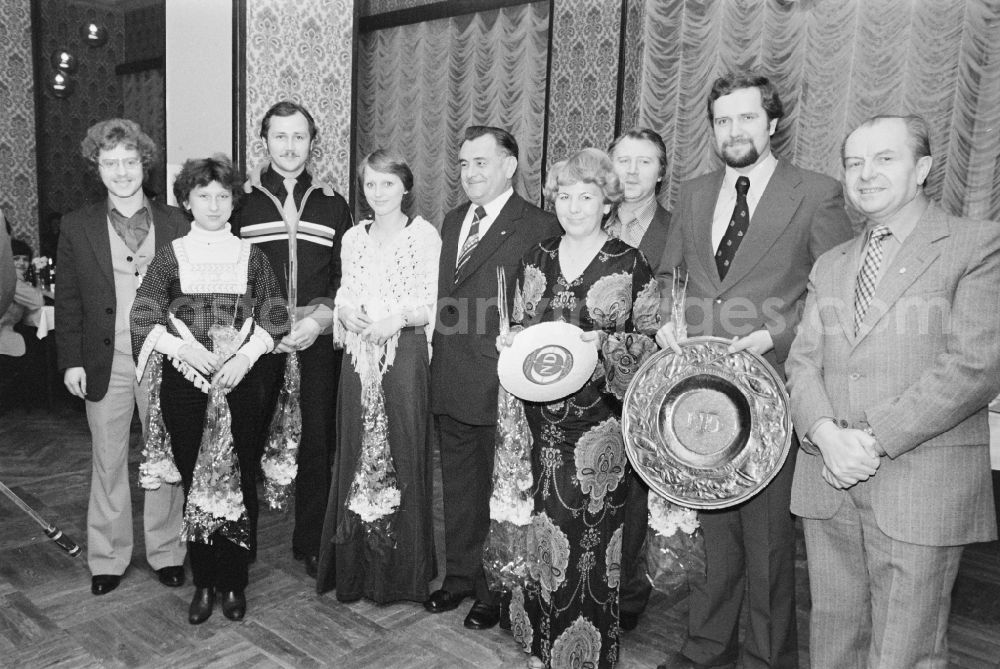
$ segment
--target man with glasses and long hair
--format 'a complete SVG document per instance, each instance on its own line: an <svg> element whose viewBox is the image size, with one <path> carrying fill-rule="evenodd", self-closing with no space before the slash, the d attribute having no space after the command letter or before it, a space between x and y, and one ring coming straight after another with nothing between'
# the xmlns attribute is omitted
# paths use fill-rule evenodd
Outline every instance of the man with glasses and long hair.
<svg viewBox="0 0 1000 669"><path fill-rule="evenodd" d="M190 225L181 211L148 198L141 187L158 148L134 121L111 118L91 126L80 146L83 157L94 165L107 192L106 198L66 215L59 242L59 289L56 299L56 339L59 369L64 370L64 383L69 393L84 400L93 443L93 469L87 519L88 565L92 574L92 594L101 596L116 588L131 560L133 544L131 498L128 477L128 453L131 423L136 404L145 430L147 402L146 380L137 381L132 355L129 315L135 295L157 247L185 234ZM179 485L165 485L144 493L144 541L147 560L165 586L178 587L184 583L185 547L179 536L184 494Z"/></svg>

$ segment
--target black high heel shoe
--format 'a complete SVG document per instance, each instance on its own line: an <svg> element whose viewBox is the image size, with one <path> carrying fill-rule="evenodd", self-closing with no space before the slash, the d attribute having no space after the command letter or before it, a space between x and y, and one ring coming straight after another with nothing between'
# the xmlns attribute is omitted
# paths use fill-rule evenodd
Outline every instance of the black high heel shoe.
<svg viewBox="0 0 1000 669"><path fill-rule="evenodd" d="M215 601L215 594L214 589L210 587L206 588L196 587L195 592L189 607L189 623L193 625L201 624L211 616Z"/></svg>
<svg viewBox="0 0 1000 669"><path fill-rule="evenodd" d="M222 596L222 605L223 614L230 620L238 621L244 618L246 610L246 599L243 591L227 591Z"/></svg>

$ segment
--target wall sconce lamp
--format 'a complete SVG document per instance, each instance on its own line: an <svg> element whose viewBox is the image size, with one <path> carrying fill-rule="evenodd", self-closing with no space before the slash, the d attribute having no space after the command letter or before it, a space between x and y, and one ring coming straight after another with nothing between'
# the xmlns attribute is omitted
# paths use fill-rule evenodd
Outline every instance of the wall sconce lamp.
<svg viewBox="0 0 1000 669"><path fill-rule="evenodd" d="M51 54L50 61L52 66L55 70L62 71L66 73L72 73L76 71L78 63L76 57L65 49L58 49Z"/></svg>
<svg viewBox="0 0 1000 669"><path fill-rule="evenodd" d="M72 94L75 88L75 81L71 78L69 74L58 69L50 78L49 83L49 87L54 96L58 98L67 98Z"/></svg>
<svg viewBox="0 0 1000 669"><path fill-rule="evenodd" d="M89 22L82 25L80 29L80 33L81 37L86 44L91 47L98 47L102 46L107 42L108 36L107 29L92 22Z"/></svg>

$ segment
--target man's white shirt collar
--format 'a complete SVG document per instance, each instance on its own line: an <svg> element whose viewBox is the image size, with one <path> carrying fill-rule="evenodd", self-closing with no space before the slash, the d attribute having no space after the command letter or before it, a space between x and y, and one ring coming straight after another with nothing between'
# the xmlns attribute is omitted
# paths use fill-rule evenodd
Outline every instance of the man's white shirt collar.
<svg viewBox="0 0 1000 669"><path fill-rule="evenodd" d="M731 194L734 204L736 199L735 191L737 179L741 176L746 176L750 181L750 188L746 197L752 213L761 197L776 169L778 161L772 152L766 157L747 174L743 175L730 166L726 166L721 192L727 195Z"/></svg>
<svg viewBox="0 0 1000 669"><path fill-rule="evenodd" d="M486 218L479 220L479 240L483 238L501 211L513 195L513 188L511 186L497 197L482 206L486 213ZM463 246L470 230L475 210L478 205L474 203L470 203L462 227L461 233L459 237L459 251Z"/></svg>

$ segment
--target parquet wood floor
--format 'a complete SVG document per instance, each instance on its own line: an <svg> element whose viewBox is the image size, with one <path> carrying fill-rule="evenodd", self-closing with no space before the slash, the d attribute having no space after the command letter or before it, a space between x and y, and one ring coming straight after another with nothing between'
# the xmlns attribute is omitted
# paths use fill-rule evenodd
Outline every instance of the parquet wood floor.
<svg viewBox="0 0 1000 669"><path fill-rule="evenodd" d="M85 555L71 559L47 539L38 526L4 497L0 497L0 667L309 667L418 669L522 667L525 658L508 634L497 629L479 633L461 627L467 605L447 614L429 615L416 602L382 606L363 601L345 606L330 595L315 596L312 582L290 552L290 517L265 510L261 516L259 556L251 570L247 618L241 623L228 622L218 610L204 625L193 627L185 621L192 585L170 590L160 585L145 560L139 531L133 561L118 589L102 598L90 595ZM0 417L0 479L36 510L83 545L90 470L90 441L84 413L69 404L50 413L13 409ZM963 558L951 619L952 667L972 669L1000 668L1000 543L971 546ZM654 667L667 651L677 648L683 635L687 604L656 593L637 630L624 635L620 668ZM800 533L797 576L802 667L808 665L808 587ZM435 526L440 565L444 564L440 488L437 481ZM141 497L133 483L135 528L141 527ZM138 432L133 431L132 470L139 458Z"/></svg>

